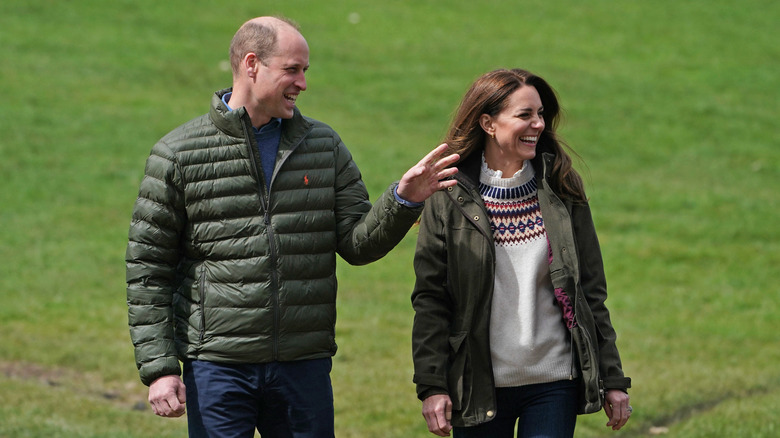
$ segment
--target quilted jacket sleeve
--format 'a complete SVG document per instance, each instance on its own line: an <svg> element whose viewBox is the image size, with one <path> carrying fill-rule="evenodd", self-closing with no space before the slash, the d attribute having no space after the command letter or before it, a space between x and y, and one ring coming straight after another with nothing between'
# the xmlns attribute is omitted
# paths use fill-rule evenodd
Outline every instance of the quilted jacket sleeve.
<svg viewBox="0 0 780 438"><path fill-rule="evenodd" d="M174 328L172 302L179 256L180 237L185 218L180 172L173 154L163 143L158 143L153 149L146 163L145 174L141 183L138 197L133 209L126 256L127 303L129 308L129 322L131 339L134 345L136 362L142 382L147 385L163 375L181 374L174 343Z"/></svg>
<svg viewBox="0 0 780 438"><path fill-rule="evenodd" d="M349 264L358 265L370 263L384 256L401 241L420 215L423 207L411 208L400 204L395 198L393 192L396 184L391 185L372 206L369 200L367 191L359 170L346 146L337 137L336 160L336 189L335 210L338 239L338 252Z"/></svg>

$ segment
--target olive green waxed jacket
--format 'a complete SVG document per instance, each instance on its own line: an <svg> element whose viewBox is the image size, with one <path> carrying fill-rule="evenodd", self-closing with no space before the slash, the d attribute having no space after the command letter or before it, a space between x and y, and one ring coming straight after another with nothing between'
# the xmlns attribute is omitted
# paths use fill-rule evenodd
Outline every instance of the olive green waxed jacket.
<svg viewBox="0 0 780 438"><path fill-rule="evenodd" d="M282 120L280 144L270 189L265 186L260 158L249 117L244 107L230 112L220 98L230 89L214 94L209 113L184 124L164 137L152 148L132 215L126 257L130 333L142 382L148 385L158 377L180 373L179 360L196 359L227 363L258 363L331 357L335 353L336 289L336 253L351 264L365 264L381 258L399 242L419 216L421 208L409 208L397 202L390 187L372 207L358 169L338 135L327 125L301 115L296 108L293 118Z"/></svg>
<svg viewBox="0 0 780 438"><path fill-rule="evenodd" d="M413 333L414 380L420 400L435 394L449 394L453 404L452 425L462 427L474 426L492 420L497 413L489 341L491 304L494 282L495 251L489 217L478 191L481 153L476 151L459 163L458 184L429 198L423 211L414 263L416 282L412 297L415 314ZM573 376L580 376L579 413L597 412L603 404L604 389L628 389L631 380L624 377L608 310L605 306L606 286L600 250L588 204L560 200L552 191L547 181L554 156L549 153L540 153L534 161L540 206L552 252L551 277L554 288L563 290L573 307L576 324L571 328Z"/></svg>

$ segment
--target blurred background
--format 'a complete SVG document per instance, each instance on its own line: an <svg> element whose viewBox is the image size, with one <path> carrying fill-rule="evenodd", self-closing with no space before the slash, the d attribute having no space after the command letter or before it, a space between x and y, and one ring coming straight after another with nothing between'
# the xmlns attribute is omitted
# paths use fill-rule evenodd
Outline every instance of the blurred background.
<svg viewBox="0 0 780 438"><path fill-rule="evenodd" d="M780 177L778 2L765 0L653 1L566 0L546 2L448 1L237 1L227 2L185 1L7 0L0 4L0 339L0 437L170 437L186 435L186 421L156 418L146 404L146 388L138 381L127 326L123 259L130 216L147 155L155 141L178 125L207 111L212 92L231 85L227 48L235 31L248 18L279 13L298 21L311 49L308 89L297 101L302 113L327 122L340 133L361 169L372 199L441 140L462 94L479 74L500 67L522 67L541 75L558 91L566 116L560 133L582 158L574 164L584 176L605 258L612 316L626 374L633 378L631 423L617 434L607 428L604 413L580 417L576 436L773 437L780 435L780 376L778 268L780 264L779 189ZM416 232L414 228L396 250L379 262L358 269L339 262L339 315L333 375L337 437L424 437L428 434L411 379L412 261Z"/></svg>

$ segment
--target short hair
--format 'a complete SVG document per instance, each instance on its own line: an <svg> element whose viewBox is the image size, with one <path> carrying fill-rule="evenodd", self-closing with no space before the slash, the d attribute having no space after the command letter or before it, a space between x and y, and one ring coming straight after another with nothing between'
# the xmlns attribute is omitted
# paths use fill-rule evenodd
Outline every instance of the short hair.
<svg viewBox="0 0 780 438"><path fill-rule="evenodd" d="M268 65L267 60L276 54L279 24L288 25L300 33L300 29L297 23L288 18L280 16L273 16L274 20L260 20L256 19L250 20L243 24L238 30L231 41L229 53L231 68L235 77L238 73L240 64L242 59L249 53L254 53L263 65Z"/></svg>

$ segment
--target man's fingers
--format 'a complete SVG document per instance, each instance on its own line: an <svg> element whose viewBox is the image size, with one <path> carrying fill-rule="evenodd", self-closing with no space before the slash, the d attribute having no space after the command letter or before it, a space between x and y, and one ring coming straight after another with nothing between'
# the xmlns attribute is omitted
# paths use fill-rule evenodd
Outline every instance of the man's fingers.
<svg viewBox="0 0 780 438"><path fill-rule="evenodd" d="M179 417L185 413L186 393L186 387L178 376L164 376L159 378L152 383L149 388L149 397L148 399L154 413L159 416L166 417Z"/></svg>
<svg viewBox="0 0 780 438"><path fill-rule="evenodd" d="M179 398L175 395L168 398L167 402L169 409L168 416L177 417L182 416L185 410L184 406L179 400Z"/></svg>
<svg viewBox="0 0 780 438"><path fill-rule="evenodd" d="M460 157L458 154L452 154L431 163L427 168L429 168L436 172L440 172L446 170L453 169L457 169L454 167L449 167L454 165L458 161Z"/></svg>
<svg viewBox="0 0 780 438"><path fill-rule="evenodd" d="M169 397L169 403L172 409L172 415L179 417L185 413L186 393L186 389L184 385L179 385L176 387L175 394L171 397Z"/></svg>
<svg viewBox="0 0 780 438"><path fill-rule="evenodd" d="M458 154L451 154L438 160L436 164L441 168L447 167L455 163L460 159L460 155Z"/></svg>
<svg viewBox="0 0 780 438"><path fill-rule="evenodd" d="M186 402L186 388L183 384L178 386L177 387L177 394L178 400L181 404L185 404Z"/></svg>
<svg viewBox="0 0 780 438"><path fill-rule="evenodd" d="M429 163L433 163L437 161L439 156L440 156L447 150L448 146L446 143L442 143L431 151L423 158L422 162L427 164Z"/></svg>
<svg viewBox="0 0 780 438"><path fill-rule="evenodd" d="M458 169L454 167L450 167L440 171L437 176L437 179L443 179L451 176L456 174L458 171Z"/></svg>
<svg viewBox="0 0 780 438"><path fill-rule="evenodd" d="M448 145L444 143L431 150L418 164L424 167L435 167L440 169L456 162L459 158L459 154L451 154L445 157L440 158L448 149Z"/></svg>

